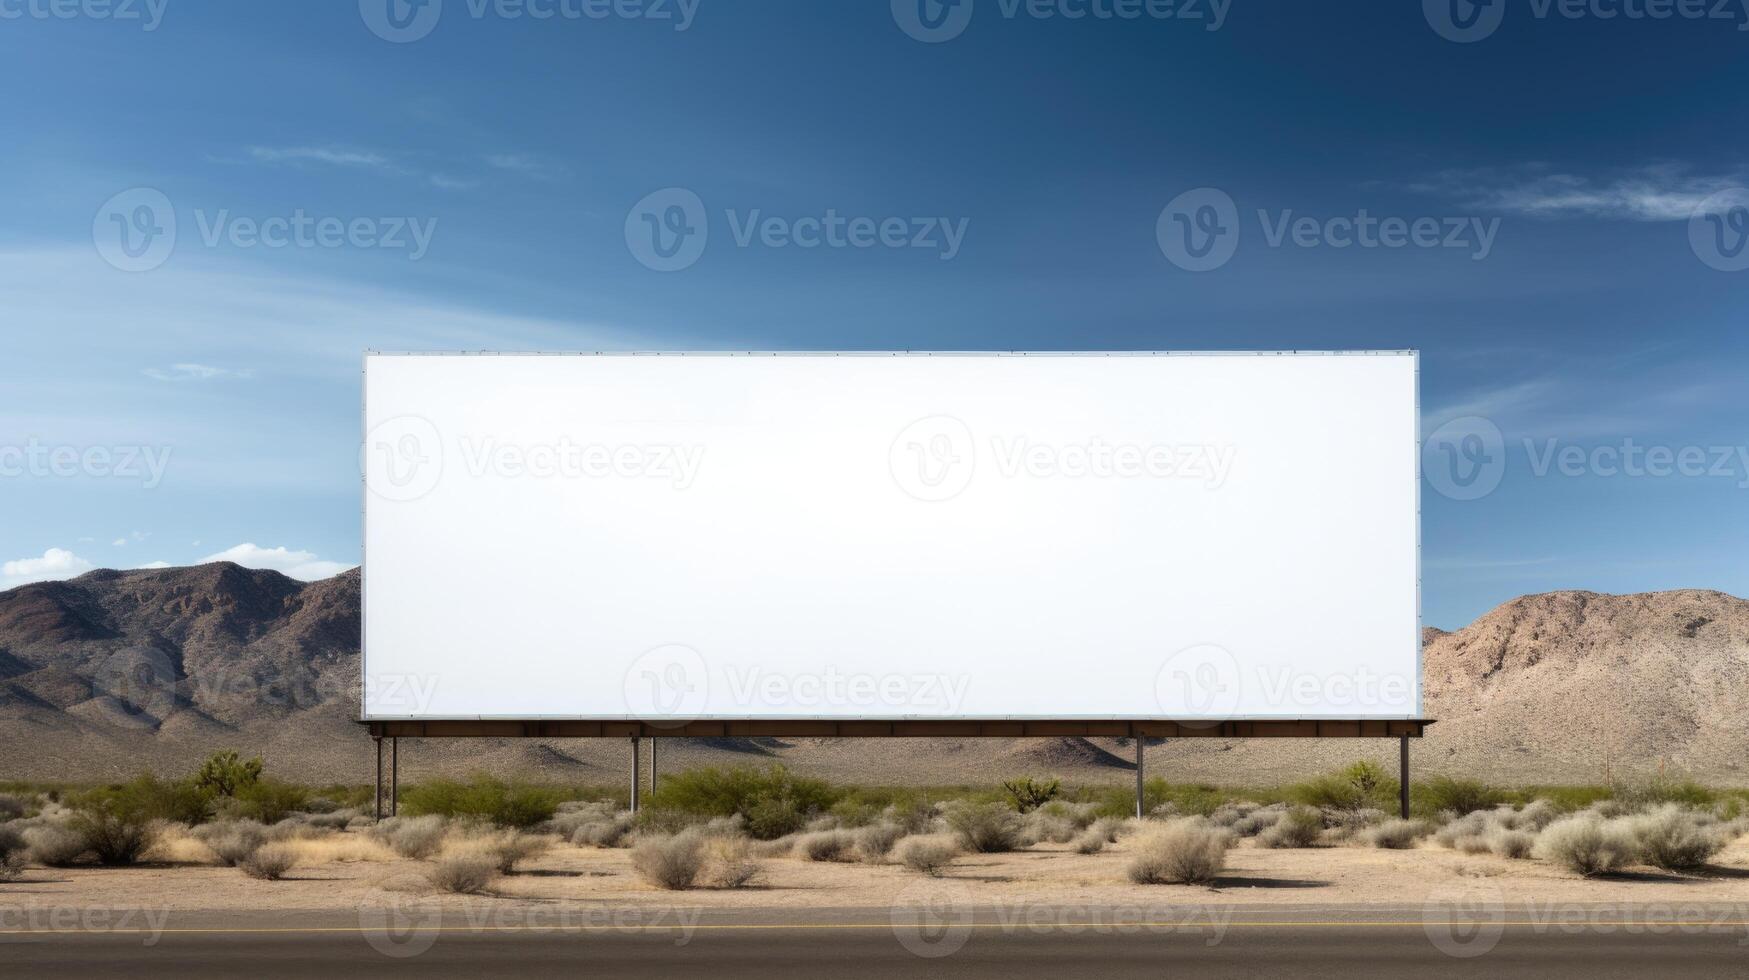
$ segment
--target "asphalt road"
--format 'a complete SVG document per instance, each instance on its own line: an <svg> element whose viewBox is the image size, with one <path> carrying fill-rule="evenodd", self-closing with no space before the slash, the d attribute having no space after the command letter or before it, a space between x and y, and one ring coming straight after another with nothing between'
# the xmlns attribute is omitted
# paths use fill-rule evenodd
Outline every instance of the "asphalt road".
<svg viewBox="0 0 1749 980"><path fill-rule="evenodd" d="M1692 976L1744 977L1749 971L1749 923L1738 912L1679 916L1605 913L1583 925L1486 916L1479 919L1427 916L1422 909L1349 911L1298 908L1291 914L1249 911L1227 921L1106 917L1103 912L1034 910L1004 913L980 910L969 917L922 921L883 909L859 915L762 913L710 917L690 923L498 925L456 922L395 931L357 920L294 921L243 914L221 922L52 930L0 929L0 976L77 977L395 976L416 973L425 977L538 976L674 977L690 970L709 980L892 977L1161 977L1188 970L1198 977L1277 975L1333 978L1479 976L1581 978Z"/></svg>

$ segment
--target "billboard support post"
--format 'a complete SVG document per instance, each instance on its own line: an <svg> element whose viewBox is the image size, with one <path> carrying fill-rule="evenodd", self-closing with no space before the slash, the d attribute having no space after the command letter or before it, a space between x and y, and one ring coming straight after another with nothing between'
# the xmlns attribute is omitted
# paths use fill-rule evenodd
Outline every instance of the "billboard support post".
<svg viewBox="0 0 1749 980"><path fill-rule="evenodd" d="M388 810L390 817L396 816L398 811L398 737L390 737L390 768Z"/></svg>
<svg viewBox="0 0 1749 980"><path fill-rule="evenodd" d="M635 814L640 808L641 786L641 739L633 735L631 739L631 776L630 809Z"/></svg>
<svg viewBox="0 0 1749 980"><path fill-rule="evenodd" d="M658 763L657 756L657 748L660 740L653 735L650 739L650 752L649 757L650 773L649 788L652 795L656 792L658 775L657 770Z"/></svg>
<svg viewBox="0 0 1749 980"><path fill-rule="evenodd" d="M1135 739L1135 816L1139 819L1144 817L1144 758L1145 736L1137 735Z"/></svg>
<svg viewBox="0 0 1749 980"><path fill-rule="evenodd" d="M1399 737L1400 742L1399 775L1399 793L1400 815L1403 819L1408 819L1410 814L1410 788L1409 735L1403 735Z"/></svg>
<svg viewBox="0 0 1749 980"><path fill-rule="evenodd" d="M373 740L375 744L376 758L375 778L373 785L373 815L375 820L381 820L383 816L382 781L383 769L383 741L381 736L376 736Z"/></svg>

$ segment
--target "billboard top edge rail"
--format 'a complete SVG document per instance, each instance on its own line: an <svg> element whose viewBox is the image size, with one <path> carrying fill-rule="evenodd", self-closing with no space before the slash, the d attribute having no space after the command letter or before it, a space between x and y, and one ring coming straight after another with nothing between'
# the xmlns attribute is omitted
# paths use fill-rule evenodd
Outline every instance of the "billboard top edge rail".
<svg viewBox="0 0 1749 980"><path fill-rule="evenodd" d="M1331 356L1419 356L1419 349L1287 350L1144 350L1122 351L1076 350L1051 351L939 350L714 350L692 351L628 350L517 351L510 350L381 350L366 348L365 357L464 357L473 356L496 357L925 357L1007 357L1030 358L1079 357L1230 357Z"/></svg>

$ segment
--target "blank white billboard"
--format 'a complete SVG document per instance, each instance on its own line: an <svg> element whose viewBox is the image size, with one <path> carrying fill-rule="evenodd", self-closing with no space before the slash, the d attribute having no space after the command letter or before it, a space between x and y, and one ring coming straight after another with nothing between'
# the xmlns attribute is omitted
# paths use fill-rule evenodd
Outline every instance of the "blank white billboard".
<svg viewBox="0 0 1749 980"><path fill-rule="evenodd" d="M1417 357L1411 352L1294 353L1103 354L367 355L365 363L364 719L778 720L783 719L1178 720L1419 718Z"/></svg>

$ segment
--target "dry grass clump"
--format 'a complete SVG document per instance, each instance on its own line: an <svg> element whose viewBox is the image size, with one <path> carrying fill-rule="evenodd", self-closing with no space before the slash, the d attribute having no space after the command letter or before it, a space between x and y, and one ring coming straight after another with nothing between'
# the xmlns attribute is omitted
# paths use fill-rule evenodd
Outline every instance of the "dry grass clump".
<svg viewBox="0 0 1749 980"><path fill-rule="evenodd" d="M23 835L28 848L27 856L29 861L48 867L65 867L75 863L88 852L89 848L83 835L60 823L47 823L25 828Z"/></svg>
<svg viewBox="0 0 1749 980"><path fill-rule="evenodd" d="M530 834L515 830L502 830L488 833L467 841L464 849L476 851L491 858L498 873L504 875L512 875L520 863L544 853L551 846L552 840L546 836Z"/></svg>
<svg viewBox="0 0 1749 980"><path fill-rule="evenodd" d="M763 859L778 858L793 856L800 834L791 834L770 840L755 840L751 842L751 853L754 857Z"/></svg>
<svg viewBox="0 0 1749 980"><path fill-rule="evenodd" d="M577 824L568 836L572 844L601 848L615 848L629 846L631 842L630 838L635 827L635 816L627 811L596 817Z"/></svg>
<svg viewBox="0 0 1749 980"><path fill-rule="evenodd" d="M1137 884L1177 883L1182 884L1206 884L1215 880L1235 839L1230 831L1196 819L1176 820L1140 838L1136 845L1136 854L1127 868L1128 877Z"/></svg>
<svg viewBox="0 0 1749 980"><path fill-rule="evenodd" d="M402 857L415 860L423 860L432 857L442 848L447 831L447 823L444 817L435 815L412 817L392 817L379 822L371 831L373 837L381 841Z"/></svg>
<svg viewBox="0 0 1749 980"><path fill-rule="evenodd" d="M1533 851L1538 857L1563 865L1575 873L1588 877L1614 872L1634 861L1639 848L1631 830L1619 821L1606 819L1593 812L1584 812L1553 822L1540 834Z"/></svg>
<svg viewBox="0 0 1749 980"><path fill-rule="evenodd" d="M1108 842L1107 837L1102 833L1094 829L1090 828L1076 837L1071 843L1072 848L1079 854L1088 855L1101 852L1106 846Z"/></svg>
<svg viewBox="0 0 1749 980"><path fill-rule="evenodd" d="M1686 871L1700 868L1725 848L1729 841L1712 816L1683 809L1676 803L1664 805L1642 815L1626 818L1626 828L1637 844L1640 859L1646 863L1665 870Z"/></svg>
<svg viewBox="0 0 1749 980"><path fill-rule="evenodd" d="M14 881L22 875L25 865L25 858L28 846L21 832L8 826L0 824L0 881Z"/></svg>
<svg viewBox="0 0 1749 980"><path fill-rule="evenodd" d="M898 841L893 850L894 858L907 868L930 877L938 877L943 874L961 852L954 839L942 836L911 836Z"/></svg>
<svg viewBox="0 0 1749 980"><path fill-rule="evenodd" d="M703 847L703 862L700 879L709 888L732 889L745 887L755 882L762 870L761 864L752 855L751 841L743 837L715 836L706 838Z"/></svg>
<svg viewBox="0 0 1749 980"><path fill-rule="evenodd" d="M1062 844L1072 841L1081 830L1075 821L1060 813L1036 810L1023 816L1022 840L1031 843L1045 842Z"/></svg>
<svg viewBox="0 0 1749 980"><path fill-rule="evenodd" d="M193 838L206 846L220 865L229 867L234 866L251 855L267 841L267 828L258 822L250 820L211 822L194 828L190 833Z"/></svg>
<svg viewBox="0 0 1749 980"><path fill-rule="evenodd" d="M383 862L396 860L397 855L386 843L368 834L347 832L312 838L295 838L282 844L295 855L299 864L306 865L330 863Z"/></svg>
<svg viewBox="0 0 1749 980"><path fill-rule="evenodd" d="M1303 805L1293 807L1283 812L1256 836L1258 847L1274 849L1310 848L1318 844L1324 827L1322 814L1317 808Z"/></svg>
<svg viewBox="0 0 1749 980"><path fill-rule="evenodd" d="M1497 827L1490 830L1483 839L1486 843L1489 851L1497 856L1510 859L1525 859L1531 856L1538 836L1532 831Z"/></svg>
<svg viewBox="0 0 1749 980"><path fill-rule="evenodd" d="M693 886L703 866L705 836L695 831L689 830L670 836L641 837L632 849L632 864L637 873L648 883L667 890L685 890Z"/></svg>
<svg viewBox="0 0 1749 980"><path fill-rule="evenodd" d="M1431 829L1420 820L1390 819L1361 833L1361 839L1370 846L1383 849L1410 849L1423 837L1428 835Z"/></svg>
<svg viewBox="0 0 1749 980"><path fill-rule="evenodd" d="M857 860L870 864L884 863L888 858L894 846L906 833L905 829L897 823L881 821L863 827L854 831L854 853Z"/></svg>
<svg viewBox="0 0 1749 980"><path fill-rule="evenodd" d="M1320 810L1325 828L1319 842L1334 845L1347 843L1363 835L1369 830L1385 822L1389 818L1383 811L1371 808L1349 809L1338 807L1325 807Z"/></svg>
<svg viewBox="0 0 1749 980"><path fill-rule="evenodd" d="M285 843L272 843L262 845L235 861L235 865L251 878L278 882L297 862L297 854Z"/></svg>
<svg viewBox="0 0 1749 980"><path fill-rule="evenodd" d="M475 894L484 890L491 881L496 871L496 862L493 856L482 851L463 850L445 855L437 859L427 873L428 880L440 890L460 894Z"/></svg>
<svg viewBox="0 0 1749 980"><path fill-rule="evenodd" d="M1016 850L1022 845L1023 828L1020 817L1015 811L1000 803L958 804L945 810L943 816L949 829L964 850L976 853L998 853Z"/></svg>
<svg viewBox="0 0 1749 980"><path fill-rule="evenodd" d="M795 853L806 860L820 862L841 862L854 860L857 837L851 832L835 829L804 833L795 841Z"/></svg>

